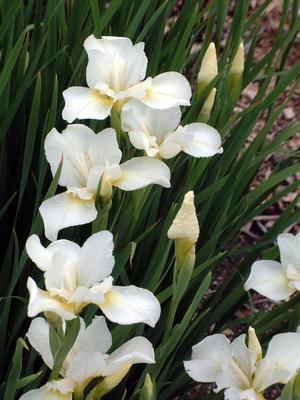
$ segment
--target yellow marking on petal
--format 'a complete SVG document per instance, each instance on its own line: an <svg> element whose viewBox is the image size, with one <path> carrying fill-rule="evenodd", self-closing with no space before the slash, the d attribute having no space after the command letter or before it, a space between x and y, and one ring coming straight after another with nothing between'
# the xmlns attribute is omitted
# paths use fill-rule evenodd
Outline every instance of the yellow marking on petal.
<svg viewBox="0 0 300 400"><path fill-rule="evenodd" d="M77 194L72 192L68 192L67 195L68 200L73 203L82 204L94 204L95 202L95 195L94 193L92 194L90 199L86 199L80 198Z"/></svg>
<svg viewBox="0 0 300 400"><path fill-rule="evenodd" d="M114 103L111 97L96 90L93 90L91 94L94 97L100 102L103 104L107 105L111 105L111 107Z"/></svg>

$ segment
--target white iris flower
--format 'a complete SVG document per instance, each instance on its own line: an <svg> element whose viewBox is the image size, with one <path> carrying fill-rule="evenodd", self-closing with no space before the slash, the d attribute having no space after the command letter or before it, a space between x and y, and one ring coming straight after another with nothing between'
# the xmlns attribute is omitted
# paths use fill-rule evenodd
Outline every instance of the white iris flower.
<svg viewBox="0 0 300 400"><path fill-rule="evenodd" d="M97 40L92 34L83 43L88 56L88 63L86 73L86 79L88 87L71 87L64 91L65 107L62 114L64 119L70 123L77 119L104 119L109 115L114 104L119 111L129 98L136 98L152 108L165 109L178 105L190 105L191 91L189 83L183 75L177 72L168 72L160 74L154 78L148 77L145 81L148 60L144 52L144 43L133 44L129 38L122 37L104 36Z"/></svg>
<svg viewBox="0 0 300 400"><path fill-rule="evenodd" d="M225 389L225 400L264 400L263 391L274 384L279 383L285 384L293 377L300 365L300 334L296 333L286 333L275 335L271 340L264 358L262 358L262 351L255 333L254 329L249 328L249 336L248 347L245 343L246 335L242 335L231 342L222 334L217 334L209 336L204 339L192 348L192 359L183 363L188 374L195 380L199 382L216 382L217 387L216 392Z"/></svg>
<svg viewBox="0 0 300 400"><path fill-rule="evenodd" d="M142 150L150 157L155 157L169 159L182 152L198 158L201 157L210 157L218 153L222 153L221 138L216 129L204 123L193 123L183 126L179 125L181 118L181 111L179 106L171 108L167 110L156 110L146 106L138 100L131 100L124 105L121 115L122 130L128 132L130 141L135 148Z"/></svg>
<svg viewBox="0 0 300 400"><path fill-rule="evenodd" d="M46 237L50 240L56 240L59 231L64 228L88 223L94 220L97 216L95 201L98 185L102 176L112 185L126 191L139 189L151 184L157 184L170 188L170 171L167 165L159 160L146 157L137 157L120 164L122 153L119 148L114 129L108 128L97 134L87 127L80 124L70 125L60 134L56 129L52 129L45 139L45 149L46 157L51 167L51 172L54 176L62 161L62 168L59 181L59 185L66 187L66 191L44 201L39 208L44 224Z"/></svg>
<svg viewBox="0 0 300 400"><path fill-rule="evenodd" d="M95 304L100 308L107 318L114 322L125 325L142 322L154 327L160 316L160 303L150 291L132 285L128 286L116 286L112 284L113 280L111 274L114 266L113 247L113 235L107 231L101 231L88 238L82 247L69 240L58 240L52 243L46 248L42 246L37 235L30 236L26 244L27 253L38 268L44 272L45 284L45 290L39 289L33 279L29 277L27 285L30 293L30 297L28 309L28 316L33 317L42 312L52 312L66 320L74 319L87 304Z"/></svg>
<svg viewBox="0 0 300 400"><path fill-rule="evenodd" d="M145 337L136 337L126 342L120 347L110 354L107 353L112 344L112 337L105 322L105 318L96 316L87 328L82 318L80 321L80 330L75 342L64 362L60 373L61 379L51 381L39 389L32 390L21 396L20 400L72 400L72 393L83 392L84 388L94 379L100 377L112 377L120 375L125 376L132 364L141 363L151 364L155 363L153 346ZM49 334L49 326L45 319L41 318L35 318L31 323L27 335L29 342L37 352L41 354L43 361L51 370L53 366L53 358L50 345Z"/></svg>

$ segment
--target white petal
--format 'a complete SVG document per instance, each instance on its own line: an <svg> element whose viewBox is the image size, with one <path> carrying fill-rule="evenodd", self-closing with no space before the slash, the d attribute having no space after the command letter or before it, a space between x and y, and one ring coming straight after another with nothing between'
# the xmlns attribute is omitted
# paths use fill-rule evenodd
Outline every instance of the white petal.
<svg viewBox="0 0 300 400"><path fill-rule="evenodd" d="M29 277L27 283L27 287L29 291L30 296L28 308L28 317L34 317L42 312L52 312L58 315L62 318L66 320L70 320L75 318L77 316L73 312L71 306L67 304L53 298L45 291L39 289L33 279Z"/></svg>
<svg viewBox="0 0 300 400"><path fill-rule="evenodd" d="M58 379L50 381L44 386L49 390L57 391L62 394L68 394L69 392L73 392L73 386L74 386L72 381L66 378L62 379Z"/></svg>
<svg viewBox="0 0 300 400"><path fill-rule="evenodd" d="M105 74L100 71L99 75L102 79L106 78L107 79L102 81L108 83L110 87L117 92L121 91L144 79L145 77L147 65L147 58L144 52L144 43L139 43L134 46L129 38L115 37L107 37L105 36L100 39L93 37L87 38L84 45L89 55L89 61L91 59L90 53L102 52L104 56L96 56L95 54L91 57L95 60L91 61L96 65L93 69L93 76L89 70L89 79L93 78L92 80L93 84L97 78L96 73L97 69L105 69ZM106 72L108 70L109 76Z"/></svg>
<svg viewBox="0 0 300 400"><path fill-rule="evenodd" d="M166 142L161 145L159 149L159 154L161 157L165 159L169 159L174 157L182 151L182 146L179 144L178 143Z"/></svg>
<svg viewBox="0 0 300 400"><path fill-rule="evenodd" d="M136 157L120 165L122 172L122 177L118 180L113 182L113 185L118 187L124 190L129 191L139 189L147 186L151 184L158 184L166 188L170 187L170 172L169 168L166 164L161 161L157 159L146 157Z"/></svg>
<svg viewBox="0 0 300 400"><path fill-rule="evenodd" d="M224 400L262 400L263 398L262 396L258 394L252 389L243 390L235 388L230 388L224 391Z"/></svg>
<svg viewBox="0 0 300 400"><path fill-rule="evenodd" d="M294 235L289 233L279 234L277 240L280 252L281 263L285 266L291 265L295 267L300 274L300 235Z"/></svg>
<svg viewBox="0 0 300 400"><path fill-rule="evenodd" d="M31 345L41 356L46 365L52 370L53 364L53 358L50 346L49 333L49 326L46 320L39 317L32 320L26 335Z"/></svg>
<svg viewBox="0 0 300 400"><path fill-rule="evenodd" d="M78 285L89 287L100 282L111 274L114 264L114 258L112 254L114 244L113 243L113 235L108 231L101 231L90 236L83 245L78 263L79 265L79 274Z"/></svg>
<svg viewBox="0 0 300 400"><path fill-rule="evenodd" d="M85 305L90 303L94 304L98 306L104 303L105 297L105 293L111 290L113 278L110 276L106 278L102 282L91 287L85 287L81 286L77 287L69 298L68 301L75 304L80 308L84 307Z"/></svg>
<svg viewBox="0 0 300 400"><path fill-rule="evenodd" d="M96 377L103 376L105 369L105 364L104 357L101 353L94 351L89 352L80 352L73 358L71 363L69 367L66 372L66 377L74 382L77 387L81 385L86 386L90 381Z"/></svg>
<svg viewBox="0 0 300 400"><path fill-rule="evenodd" d="M181 111L179 106L165 110L159 110L148 107L139 101L134 99L133 99L126 103L123 107L121 115L122 129L127 132L136 131L141 131L150 136L155 136L158 140L158 142L162 141L166 134L176 129L180 122L181 116Z"/></svg>
<svg viewBox="0 0 300 400"><path fill-rule="evenodd" d="M246 335L244 334L234 339L230 346L232 351L232 355L235 363L237 364L238 368L235 369L233 376L233 381L236 381L236 387L240 386L241 387L251 384L251 379L252 375L255 371L256 353L248 349L245 343Z"/></svg>
<svg viewBox="0 0 300 400"><path fill-rule="evenodd" d="M97 166L98 165L104 166L104 167L108 164L119 164L122 156L122 152L119 148L115 130L111 128L107 128L100 132L95 136L93 140L90 144L89 151L89 155L92 161L93 165Z"/></svg>
<svg viewBox="0 0 300 400"><path fill-rule="evenodd" d="M73 293L69 296L70 297L64 296L68 298L68 302L74 304L78 307L78 309L82 308L86 305L89 304L93 304L98 305L103 303L104 299L104 294L102 289L101 284L100 285L96 285L91 288L84 287L82 286L75 289Z"/></svg>
<svg viewBox="0 0 300 400"><path fill-rule="evenodd" d="M189 83L185 77L181 74L176 72L167 72L159 75L152 79L152 89L149 90L145 98L141 99L142 102L150 107L163 110L176 106L181 105L190 105L191 92L191 88Z"/></svg>
<svg viewBox="0 0 300 400"><path fill-rule="evenodd" d="M94 200L82 200L69 192L64 192L48 199L43 202L40 207L39 210L43 220L45 229L45 234L48 239L52 241L57 239L58 232L62 229L69 227L88 223L94 220L97 215L97 211L95 207Z"/></svg>
<svg viewBox="0 0 300 400"><path fill-rule="evenodd" d="M255 376L254 385L257 390L261 391L270 386L276 383L287 383L292 377L296 371L300 366L300 333L293 333L289 332L289 333L278 334L273 337L270 342L264 359L260 362Z"/></svg>
<svg viewBox="0 0 300 400"><path fill-rule="evenodd" d="M221 144L221 138L217 130L210 126L206 124L202 123L192 123L184 127L184 134L189 134L193 135L193 140L189 143L183 146L183 151L188 154L197 158L202 157L210 157L218 153L222 153L223 151Z"/></svg>
<svg viewBox="0 0 300 400"><path fill-rule="evenodd" d="M129 132L129 138L131 143L136 149L143 150L147 152L147 155L149 155L149 149L151 153L155 149L152 147L151 149L151 145L150 142L151 138L141 131L134 130ZM156 152L157 153L158 152L158 148Z"/></svg>
<svg viewBox="0 0 300 400"><path fill-rule="evenodd" d="M43 246L42 245L39 238L36 234L33 234L27 239L26 244L26 250L29 257L37 266L37 267L43 271L47 271L51 266L52 256L51 252Z"/></svg>
<svg viewBox="0 0 300 400"><path fill-rule="evenodd" d="M95 316L92 321L90 325L81 332L78 336L74 345L76 352L82 351L87 352L96 351L104 354L108 351L112 344L112 337L110 332L108 329L105 318L102 316Z"/></svg>
<svg viewBox="0 0 300 400"><path fill-rule="evenodd" d="M36 389L28 391L28 392L21 396L19 400L72 400L72 394L71 392L66 394L59 393L58 391L49 390L46 384L39 389Z"/></svg>
<svg viewBox="0 0 300 400"><path fill-rule="evenodd" d="M125 343L112 353L108 356L106 363L106 375L111 375L115 373L124 366L142 363L151 364L155 363L155 359L154 350L152 345L149 340L143 337L135 337Z"/></svg>
<svg viewBox="0 0 300 400"><path fill-rule="evenodd" d="M97 91L88 88L82 87L70 87L63 92L63 96L65 100L65 106L62 112L62 117L71 124L76 118L81 119L95 119L102 120L109 116L113 101L105 95L104 95Z"/></svg>
<svg viewBox="0 0 300 400"><path fill-rule="evenodd" d="M152 78L148 77L150 78L148 78L141 82L139 82L114 95L114 100L118 100L123 101L126 99L134 98L135 99L141 99L145 97L148 90L151 89L152 83Z"/></svg>
<svg viewBox="0 0 300 400"><path fill-rule="evenodd" d="M142 322L154 327L160 317L161 309L160 304L156 297L151 292L146 289L136 287L136 286L131 285L126 287L118 286L113 286L111 291L107 292L105 296L105 302L99 306L107 318L114 322L125 325Z"/></svg>
<svg viewBox="0 0 300 400"><path fill-rule="evenodd" d="M102 51L96 50L90 50L87 52L88 56L88 62L86 72L86 79L87 83L90 88L95 88L98 83L105 83L109 88L110 78L111 72L114 67L114 59L110 56Z"/></svg>
<svg viewBox="0 0 300 400"><path fill-rule="evenodd" d="M68 257L68 255L58 251L53 254L52 267L44 274L45 280L45 286L48 292L53 296L58 295L67 299L71 296L69 295L74 292L77 286L77 280L78 270L77 265L72 258Z"/></svg>
<svg viewBox="0 0 300 400"><path fill-rule="evenodd" d="M63 254L75 263L77 263L81 251L81 247L77 244L69 240L64 239L60 239L50 243L47 249L52 255L52 258L55 253L59 252Z"/></svg>
<svg viewBox="0 0 300 400"><path fill-rule="evenodd" d="M226 336L221 334L216 334L207 337L192 348L192 361L184 361L184 366L188 374L195 380L199 382L215 382L218 376L222 371L223 365L227 363L230 357L230 343Z"/></svg>
<svg viewBox="0 0 300 400"><path fill-rule="evenodd" d="M76 124L72 125L68 125L61 135L56 129L52 129L45 139L45 145L44 143L46 157L51 167L52 176L54 176L62 160L63 162L59 182L60 186L75 186L82 187L86 186L86 182L89 168L86 155L90 143L95 135L93 131L84 125Z"/></svg>
<svg viewBox="0 0 300 400"><path fill-rule="evenodd" d="M285 274L285 272L282 266L279 262L268 260L263 260L255 262L252 266L251 272L249 277L245 284L245 290L253 289L263 295L275 301L286 300L292 295L295 289L291 289L288 285L288 280Z"/></svg>

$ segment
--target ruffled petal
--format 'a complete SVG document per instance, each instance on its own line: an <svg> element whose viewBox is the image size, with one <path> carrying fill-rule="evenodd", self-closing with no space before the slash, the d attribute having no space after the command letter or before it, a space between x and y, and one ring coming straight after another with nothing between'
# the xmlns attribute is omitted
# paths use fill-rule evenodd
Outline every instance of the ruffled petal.
<svg viewBox="0 0 300 400"><path fill-rule="evenodd" d="M224 152L221 146L221 138L217 130L210 126L206 124L202 123L194 123L187 125L183 128L184 134L188 134L193 136L193 140L183 146L183 151L188 154L197 158L202 157L210 157L216 154Z"/></svg>
<svg viewBox="0 0 300 400"><path fill-rule="evenodd" d="M88 53L89 54L95 50L104 54L103 58L97 60L97 64L94 69L95 70L93 83L97 79L96 72L98 68L110 71L108 76L100 72L99 75L103 78L108 78L104 82L108 83L111 88L117 92L121 91L144 79L146 72L148 60L144 52L144 43L139 43L134 46L129 38L120 37L104 36L100 39L96 39L93 35L85 40L84 46Z"/></svg>
<svg viewBox="0 0 300 400"><path fill-rule="evenodd" d="M123 367L127 365L139 364L140 363L151 364L155 363L155 359L154 350L152 345L149 340L143 337L134 337L133 339L129 340L108 356L106 363L106 370L105 372L107 376L114 374Z"/></svg>
<svg viewBox="0 0 300 400"><path fill-rule="evenodd" d="M95 207L94 198L90 200L83 200L69 192L64 192L46 200L42 203L39 209L41 215L44 223L46 237L50 240L53 241L57 239L58 232L62 229L69 227L88 223L94 220L97 216L97 211Z"/></svg>
<svg viewBox="0 0 300 400"><path fill-rule="evenodd" d="M91 89L83 87L70 87L63 92L63 96L65 101L65 106L62 112L62 116L64 120L68 121L69 123L73 122L76 118L81 119L93 119L102 120L109 116L113 103L112 99L96 90Z"/></svg>
<svg viewBox="0 0 300 400"><path fill-rule="evenodd" d="M218 375L222 373L223 367L224 365L228 364L231 356L230 343L226 336L221 334L216 334L207 337L192 348L192 360L183 362L187 373L198 382L216 382Z"/></svg>
<svg viewBox="0 0 300 400"><path fill-rule="evenodd" d="M48 389L47 384L38 389L31 390L21 396L19 400L72 400L72 392L66 393L61 393L56 390L51 390L49 387Z"/></svg>
<svg viewBox="0 0 300 400"><path fill-rule="evenodd" d="M52 255L50 251L43 246L42 245L39 238L36 234L33 234L27 239L26 244L26 250L29 257L36 265L37 267L43 271L47 271L51 266L52 259Z"/></svg>
<svg viewBox="0 0 300 400"><path fill-rule="evenodd" d="M146 157L136 157L120 165L122 172L122 177L117 180L112 182L113 185L127 191L136 190L147 186L151 184L158 184L166 188L170 187L170 172L169 168L166 164L161 161L157 159Z"/></svg>
<svg viewBox="0 0 300 400"><path fill-rule="evenodd" d="M152 87L147 93L145 97L141 99L142 102L150 107L163 110L180 105L184 105L186 106L190 105L191 92L191 88L189 83L185 77L181 74L177 72L165 72L153 78L152 83Z"/></svg>
<svg viewBox="0 0 300 400"><path fill-rule="evenodd" d="M294 293L295 289L290 288L288 285L288 280L286 276L285 271L283 267L279 262L268 260L262 260L256 262L252 265L251 272L249 277L245 284L245 290L253 289L263 295L275 301L286 300Z"/></svg>
<svg viewBox="0 0 300 400"><path fill-rule="evenodd" d="M89 326L82 330L78 336L73 346L76 352L89 352L96 351L104 354L108 351L112 344L112 337L110 332L107 326L105 318L102 316L95 316Z"/></svg>
<svg viewBox="0 0 300 400"><path fill-rule="evenodd" d="M96 351L83 352L83 351L77 354L72 360L66 372L66 377L74 382L75 386L80 387L84 387L93 379L97 377L103 376L105 371L105 364L104 355Z"/></svg>
<svg viewBox="0 0 300 400"><path fill-rule="evenodd" d="M108 231L101 231L90 236L86 241L82 247L81 253L78 261L79 269L78 285L81 286L89 287L100 282L111 274L114 266L113 245L113 235Z"/></svg>
<svg viewBox="0 0 300 400"><path fill-rule="evenodd" d="M66 320L70 320L76 318L76 316L73 312L72 306L62 302L56 299L51 297L46 291L39 289L33 279L29 277L27 282L27 286L30 295L28 309L28 316L33 317L37 316L40 312L52 312L58 315L62 318Z"/></svg>
<svg viewBox="0 0 300 400"><path fill-rule="evenodd" d="M89 166L87 160L86 154L90 144L95 135L91 129L81 124L76 124L72 125L68 125L61 135L56 129L52 129L46 137L44 147L47 160L50 164L52 175L54 176L61 162L63 162L59 182L60 186L71 186L84 187L86 184Z"/></svg>
<svg viewBox="0 0 300 400"><path fill-rule="evenodd" d="M154 327L160 317L161 309L160 304L156 297L148 290L131 285L126 287L118 286L113 286L111 290L106 293L104 303L99 306L107 318L114 322L125 325L136 323L145 323L153 327Z"/></svg>
<svg viewBox="0 0 300 400"><path fill-rule="evenodd" d="M275 335L270 341L267 352L264 359L260 363L255 375L254 386L257 390L262 391L268 387L276 383L287 383L293 376L300 366L300 333L290 333L286 333Z"/></svg>
<svg viewBox="0 0 300 400"><path fill-rule="evenodd" d="M300 234L294 235L290 233L283 233L278 236L277 240L280 252L281 263L285 266L292 265L298 272L300 275Z"/></svg>
<svg viewBox="0 0 300 400"><path fill-rule="evenodd" d="M90 144L89 151L89 155L91 159L94 166L100 165L106 167L108 163L110 165L119 164L122 156L122 153L119 147L117 139L115 130L111 128L107 128L100 132L95 136L93 140Z"/></svg>
<svg viewBox="0 0 300 400"><path fill-rule="evenodd" d="M132 131L139 131L143 132L147 135L156 137L158 142L162 141L166 134L176 129L180 122L181 116L181 111L179 106L164 110L153 109L149 107L137 100L133 99L123 106L121 117L122 129L129 133Z"/></svg>
<svg viewBox="0 0 300 400"><path fill-rule="evenodd" d="M46 365L52 370L53 364L53 358L50 346L49 333L49 326L47 322L44 318L39 317L32 320L26 335L31 345L41 356Z"/></svg>

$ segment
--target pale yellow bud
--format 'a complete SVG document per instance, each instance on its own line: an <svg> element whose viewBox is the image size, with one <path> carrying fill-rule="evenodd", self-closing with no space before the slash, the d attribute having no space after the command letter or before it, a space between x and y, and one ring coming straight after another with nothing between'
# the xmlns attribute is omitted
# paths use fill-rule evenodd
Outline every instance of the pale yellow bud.
<svg viewBox="0 0 300 400"><path fill-rule="evenodd" d="M257 360L261 360L262 358L262 349L258 339L255 332L254 328L250 327L249 326L248 333L248 346L249 350L253 351L257 356Z"/></svg>
<svg viewBox="0 0 300 400"><path fill-rule="evenodd" d="M142 388L139 400L152 400L156 399L155 388L154 384L153 383L149 374L146 374L146 375L143 388Z"/></svg>
<svg viewBox="0 0 300 400"><path fill-rule="evenodd" d="M203 58L200 70L198 74L198 83L205 83L207 84L218 75L218 68L216 51L215 44L211 42Z"/></svg>
<svg viewBox="0 0 300 400"><path fill-rule="evenodd" d="M101 179L100 192L100 197L104 198L105 199L110 199L112 195L112 187L111 180L109 176L105 171L102 175Z"/></svg>
<svg viewBox="0 0 300 400"><path fill-rule="evenodd" d="M231 74L233 74L242 75L244 70L244 47L243 43L240 43L239 47L235 56L230 70Z"/></svg>
<svg viewBox="0 0 300 400"><path fill-rule="evenodd" d="M170 239L187 239L195 243L198 239L200 231L196 211L194 204L194 195L193 191L189 191L185 196L181 207L178 212L169 229L167 234Z"/></svg>
<svg viewBox="0 0 300 400"><path fill-rule="evenodd" d="M130 368L131 368L131 364L127 364L119 369L115 374L105 377L93 390L88 397L88 400L93 399L99 399L101 398L115 388L122 380L127 374Z"/></svg>
<svg viewBox="0 0 300 400"><path fill-rule="evenodd" d="M214 104L216 92L217 91L216 88L213 88L209 94L203 105L202 110L201 108L201 113L203 113L207 115L209 117Z"/></svg>

